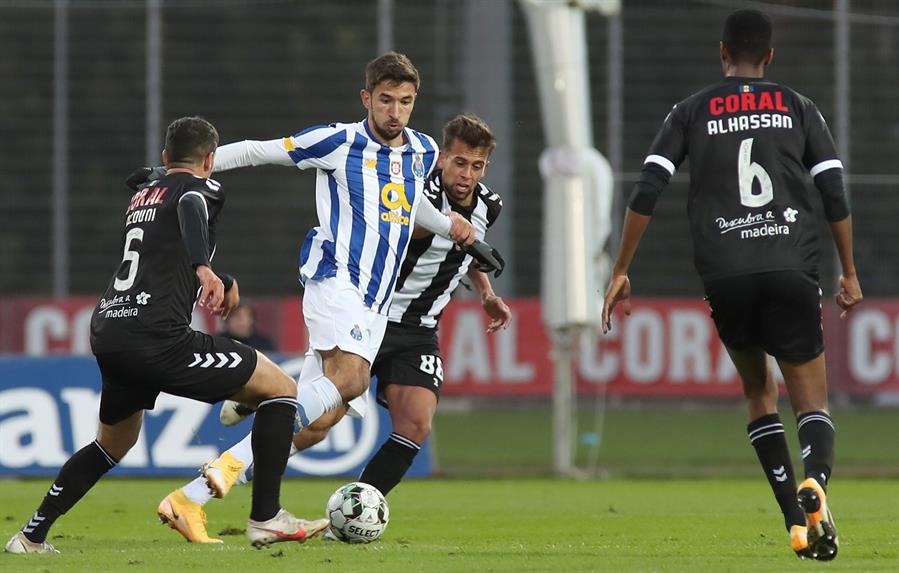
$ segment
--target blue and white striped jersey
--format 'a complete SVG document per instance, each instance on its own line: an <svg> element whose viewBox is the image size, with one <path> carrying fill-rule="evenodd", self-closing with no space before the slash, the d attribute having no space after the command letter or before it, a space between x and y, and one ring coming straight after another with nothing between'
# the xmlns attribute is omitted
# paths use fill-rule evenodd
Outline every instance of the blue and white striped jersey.
<svg viewBox="0 0 899 573"><path fill-rule="evenodd" d="M360 290L366 306L380 313L386 313L392 296L397 275L408 246L417 210L427 178L436 164L438 147L433 137L405 128L406 146L391 148L378 142L368 128L367 120L356 123L313 127L283 140L283 146L298 168L317 168L316 205L319 222L307 235L300 254L300 273L302 282L336 276L347 279Z"/></svg>

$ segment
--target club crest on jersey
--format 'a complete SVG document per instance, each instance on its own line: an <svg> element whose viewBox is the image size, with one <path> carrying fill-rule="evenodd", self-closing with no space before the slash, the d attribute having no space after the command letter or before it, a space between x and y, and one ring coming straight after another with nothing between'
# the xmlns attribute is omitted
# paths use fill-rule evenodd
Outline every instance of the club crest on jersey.
<svg viewBox="0 0 899 573"><path fill-rule="evenodd" d="M355 340L357 341L361 341L363 337L361 329L359 325L355 324L353 329L350 332L351 337Z"/></svg>
<svg viewBox="0 0 899 573"><path fill-rule="evenodd" d="M413 157L413 161L412 170L415 177L419 178L423 178L425 173L423 162L422 154L415 153Z"/></svg>
<svg viewBox="0 0 899 573"><path fill-rule="evenodd" d="M742 84L740 90L741 93L750 93L755 91L755 86L748 84Z"/></svg>
<svg viewBox="0 0 899 573"><path fill-rule="evenodd" d="M401 172L401 162L399 161L391 161L390 166L390 171L392 175L399 175Z"/></svg>

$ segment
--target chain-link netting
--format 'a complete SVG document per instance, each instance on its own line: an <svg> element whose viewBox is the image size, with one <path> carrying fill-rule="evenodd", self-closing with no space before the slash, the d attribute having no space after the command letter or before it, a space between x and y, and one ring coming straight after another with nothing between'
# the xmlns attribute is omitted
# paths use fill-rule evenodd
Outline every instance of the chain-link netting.
<svg viewBox="0 0 899 573"><path fill-rule="evenodd" d="M162 0L162 123L186 114L202 114L218 126L223 141L278 137L318 123L359 120L364 114L358 96L364 63L377 55L377 2L366 0L313 1ZM68 17L66 118L69 126L67 171L69 284L71 293L95 294L104 285L119 256L118 233L128 193L120 182L131 169L145 163L146 2L73 0L66 3ZM52 291L54 108L54 27L56 2L36 0L0 2L0 75L0 199L0 293L46 294ZM849 164L861 282L867 295L891 295L899 285L895 185L899 180L893 159L899 152L899 123L895 113L899 84L892 80L899 51L899 4L886 0L853 1L850 19ZM721 76L717 53L723 17L744 2L705 1L625 0L621 16L623 68L621 160L617 212L656 131L671 105ZM315 220L313 175L272 167L230 173L223 177L229 200L221 225L218 264L240 276L243 289L256 295L294 293L299 244ZM515 291L522 296L539 293L541 182L535 162L544 146L531 53L523 14L513 5L510 65L514 200L506 206L506 216L514 219ZM394 48L409 55L422 73L422 88L411 125L437 135L444 120L463 110L464 1L394 0ZM814 99L829 120L835 114L835 19L831 1L750 2L770 12L775 26L775 60L768 74ZM685 213L686 181L679 175L663 197L632 273L643 295L699 295L700 283L693 272ZM610 54L608 18L592 12L587 18L596 147L609 155L608 85ZM824 285L832 284L833 262L826 228L822 227ZM497 38L477 38L486 52Z"/></svg>

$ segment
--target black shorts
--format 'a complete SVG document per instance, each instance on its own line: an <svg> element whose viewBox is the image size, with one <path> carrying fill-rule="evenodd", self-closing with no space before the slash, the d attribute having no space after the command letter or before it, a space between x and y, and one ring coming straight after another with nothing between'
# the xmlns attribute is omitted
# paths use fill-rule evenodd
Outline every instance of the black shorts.
<svg viewBox="0 0 899 573"><path fill-rule="evenodd" d="M706 283L705 291L721 341L728 347L735 350L760 348L773 357L791 362L804 362L819 356L824 350L821 307L821 292L816 274L799 271L777 271L722 278Z"/></svg>
<svg viewBox="0 0 899 573"><path fill-rule="evenodd" d="M102 423L110 425L120 422L140 410L153 410L157 395L162 392L210 403L216 403L232 396L246 385L255 369L257 361L256 350L226 337L193 332L191 336L174 345L145 349L95 354L102 377L102 391L99 417Z"/></svg>
<svg viewBox="0 0 899 573"><path fill-rule="evenodd" d="M441 387L443 383L443 366L438 343L437 330L433 328L405 325L388 321L384 338L371 370L373 376L377 376L377 388L376 392L377 402L387 408L386 387L391 384L422 387L430 390L439 398Z"/></svg>

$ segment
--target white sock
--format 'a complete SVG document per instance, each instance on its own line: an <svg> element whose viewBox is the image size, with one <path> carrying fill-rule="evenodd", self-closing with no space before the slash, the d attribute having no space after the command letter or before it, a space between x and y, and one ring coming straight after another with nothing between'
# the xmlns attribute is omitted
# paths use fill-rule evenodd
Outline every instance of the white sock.
<svg viewBox="0 0 899 573"><path fill-rule="evenodd" d="M252 447L252 431L242 440L227 450L227 452L240 462L242 463L245 470L253 464L254 459Z"/></svg>
<svg viewBox="0 0 899 573"><path fill-rule="evenodd" d="M343 404L343 400L336 386L324 375L309 383L298 385L297 400L298 405L297 412L302 429L307 427L325 413L335 410Z"/></svg>
<svg viewBox="0 0 899 573"><path fill-rule="evenodd" d="M182 489L187 498L196 503L204 506L213 496L204 478L201 475L183 487Z"/></svg>

